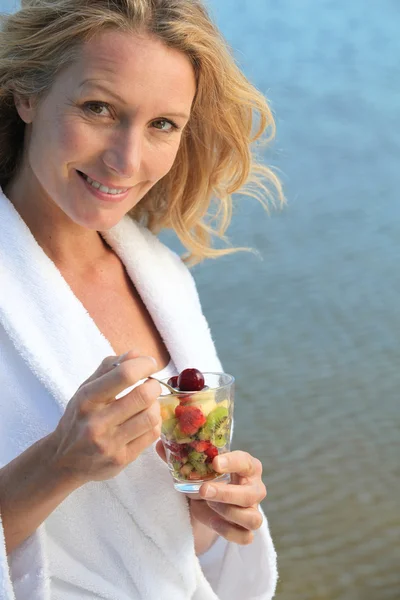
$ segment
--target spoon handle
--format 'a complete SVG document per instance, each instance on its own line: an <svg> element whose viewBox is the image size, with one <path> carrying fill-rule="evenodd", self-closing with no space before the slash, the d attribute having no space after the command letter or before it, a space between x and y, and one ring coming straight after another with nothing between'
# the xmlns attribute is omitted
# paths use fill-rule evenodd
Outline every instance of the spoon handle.
<svg viewBox="0 0 400 600"><path fill-rule="evenodd" d="M148 379L152 379L156 381L161 385L165 386L171 393L176 394L178 390L177 390L168 384L164 382L163 382L156 378L152 376L149 376Z"/></svg>

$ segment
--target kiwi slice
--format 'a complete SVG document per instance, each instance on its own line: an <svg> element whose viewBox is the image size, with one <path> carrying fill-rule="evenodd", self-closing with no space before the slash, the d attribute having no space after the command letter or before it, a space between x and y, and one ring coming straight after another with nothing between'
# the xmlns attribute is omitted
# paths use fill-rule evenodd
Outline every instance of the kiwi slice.
<svg viewBox="0 0 400 600"><path fill-rule="evenodd" d="M208 469L206 464L201 462L197 463L193 462L194 463L186 463L188 464L192 464L193 468L194 466L194 471L202 477L208 474Z"/></svg>
<svg viewBox="0 0 400 600"><path fill-rule="evenodd" d="M218 448L223 448L227 443L227 438L226 431L222 432L216 432L214 435L213 441L214 445Z"/></svg>
<svg viewBox="0 0 400 600"><path fill-rule="evenodd" d="M202 452L198 452L194 450L188 453L188 461L195 466L195 465L205 463L207 458L206 454Z"/></svg>
<svg viewBox="0 0 400 600"><path fill-rule="evenodd" d="M210 412L204 425L198 433L199 440L207 440L217 447L221 448L226 445L229 428L229 411L227 407L223 406L217 406L214 410Z"/></svg>
<svg viewBox="0 0 400 600"><path fill-rule="evenodd" d="M177 473L178 473L182 466L183 466L179 461L175 460L173 461L172 462L172 467L174 472Z"/></svg>
<svg viewBox="0 0 400 600"><path fill-rule="evenodd" d="M174 430L177 425L178 421L176 418L170 418L162 422L162 427L161 431L164 436L169 440L171 440L172 436Z"/></svg>

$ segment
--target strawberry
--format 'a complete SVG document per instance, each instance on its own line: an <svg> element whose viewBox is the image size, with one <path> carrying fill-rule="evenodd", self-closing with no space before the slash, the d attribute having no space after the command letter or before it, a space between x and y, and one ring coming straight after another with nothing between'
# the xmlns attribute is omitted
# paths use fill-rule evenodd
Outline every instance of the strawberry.
<svg viewBox="0 0 400 600"><path fill-rule="evenodd" d="M181 405L185 405L189 403L191 401L191 397L190 395L186 395L184 396L179 396L179 401Z"/></svg>
<svg viewBox="0 0 400 600"><path fill-rule="evenodd" d="M175 455L179 457L183 457L188 455L188 449L186 445L187 444L180 444L175 442L169 441L166 445L167 445L167 447L173 455Z"/></svg>
<svg viewBox="0 0 400 600"><path fill-rule="evenodd" d="M205 475L203 475L200 473L194 470L193 470L189 473L188 478L190 480L200 480L204 481L208 479L212 479L215 478L215 473L209 473Z"/></svg>
<svg viewBox="0 0 400 600"><path fill-rule="evenodd" d="M188 479L191 480L201 480L202 478L201 474L194 470L192 470L188 475Z"/></svg>
<svg viewBox="0 0 400 600"><path fill-rule="evenodd" d="M182 413L184 408L182 404L181 406L180 404L176 406L175 411L175 415L179 420L179 418Z"/></svg>
<svg viewBox="0 0 400 600"><path fill-rule="evenodd" d="M192 442L191 441L190 446L193 448L198 452L203 452L207 450L210 446L212 446L211 442L210 442L206 440L202 441L196 440Z"/></svg>
<svg viewBox="0 0 400 600"><path fill-rule="evenodd" d="M175 414L178 419L181 432L186 435L191 435L195 434L206 421L206 418L200 408L196 406L187 405L187 406L178 405L175 410Z"/></svg>
<svg viewBox="0 0 400 600"><path fill-rule="evenodd" d="M210 445L206 450L205 448L205 453L207 456L207 462L212 462L213 458L218 455L218 449L214 446L211 443Z"/></svg>

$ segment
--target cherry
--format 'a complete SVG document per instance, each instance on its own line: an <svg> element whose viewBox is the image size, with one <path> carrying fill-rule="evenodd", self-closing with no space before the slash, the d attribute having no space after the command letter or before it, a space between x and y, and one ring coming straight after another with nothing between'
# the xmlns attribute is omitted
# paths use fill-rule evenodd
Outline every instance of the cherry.
<svg viewBox="0 0 400 600"><path fill-rule="evenodd" d="M171 377L170 377L167 383L172 387L176 389L178 389L178 376L173 376Z"/></svg>
<svg viewBox="0 0 400 600"><path fill-rule="evenodd" d="M181 372L178 378L178 385L180 391L199 391L203 389L205 380L203 375L198 369L192 368L188 368Z"/></svg>

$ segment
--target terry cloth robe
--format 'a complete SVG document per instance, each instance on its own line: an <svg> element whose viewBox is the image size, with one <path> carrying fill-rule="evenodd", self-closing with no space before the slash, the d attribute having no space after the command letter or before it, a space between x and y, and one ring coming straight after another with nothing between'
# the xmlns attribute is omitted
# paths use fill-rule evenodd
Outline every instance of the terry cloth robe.
<svg viewBox="0 0 400 600"><path fill-rule="evenodd" d="M153 445L116 477L106 481L89 483L72 493L33 534L7 557L2 526L0 520L0 600L52 600L49 570L49 526L56 536L58 527L70 530L72 540L82 539L87 549L87 561L68 573L84 598L123 600L268 600L273 597L277 579L275 554L266 519L249 547L228 543L217 583L212 587L204 575L194 549L194 543L186 497L174 489L168 468L157 455ZM54 430L69 401L83 381L91 375L105 357L116 354L52 261L48 258L8 199L0 191L0 468L38 440ZM177 370L195 366L204 372L222 369L205 319L203 315L193 279L182 261L145 228L126 216L114 227L102 235L123 262L165 343ZM65 550L65 560L60 567L68 570L74 546ZM124 524L127 518L131 527L120 526L118 514Z"/></svg>

